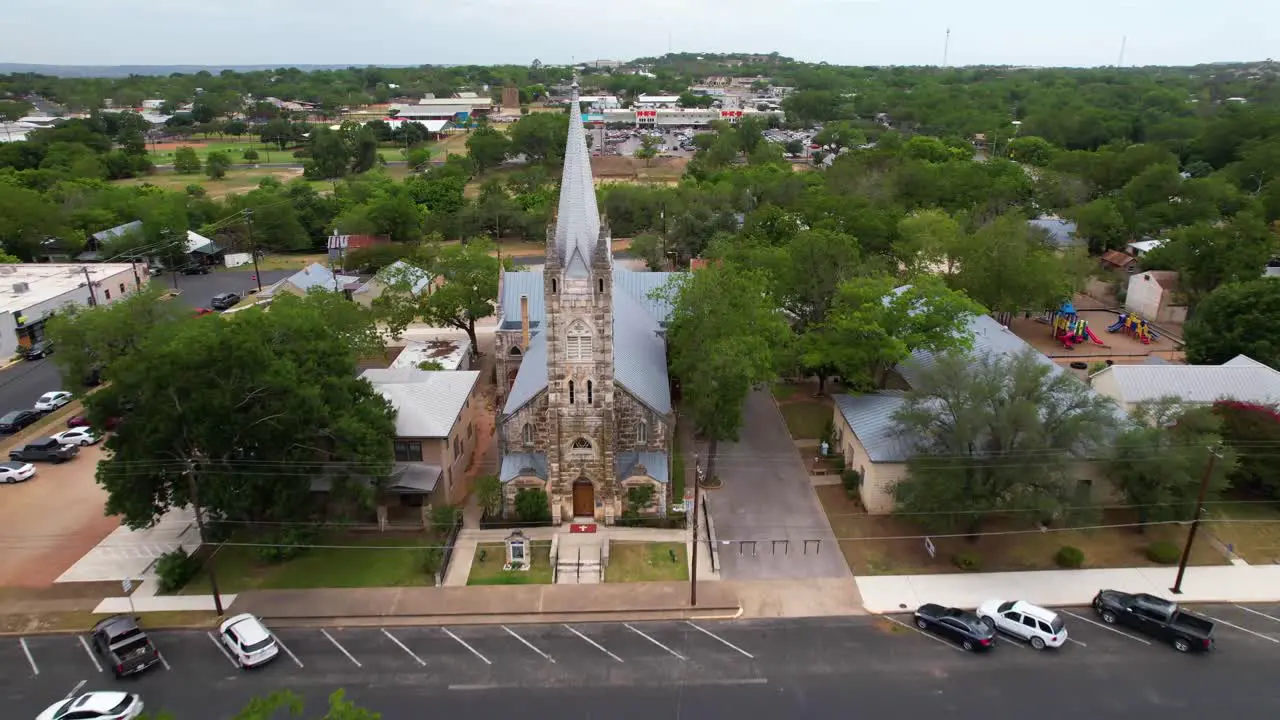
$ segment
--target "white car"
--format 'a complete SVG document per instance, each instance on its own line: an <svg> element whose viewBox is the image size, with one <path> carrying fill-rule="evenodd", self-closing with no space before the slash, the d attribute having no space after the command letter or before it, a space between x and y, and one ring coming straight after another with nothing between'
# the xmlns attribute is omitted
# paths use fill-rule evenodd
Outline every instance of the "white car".
<svg viewBox="0 0 1280 720"><path fill-rule="evenodd" d="M258 618L250 614L243 614L232 617L221 624L219 638L237 665L243 668L254 667L265 663L277 656L279 649L274 637L261 622Z"/></svg>
<svg viewBox="0 0 1280 720"><path fill-rule="evenodd" d="M50 412L59 408L69 403L73 397L71 393L66 391L52 391L44 394L39 398L35 404L34 409L40 412Z"/></svg>
<svg viewBox="0 0 1280 720"><path fill-rule="evenodd" d="M1067 640L1067 631L1063 622L1056 613L1024 601L1003 601L995 599L984 602L978 609L977 614L984 622L1003 633L1027 641L1036 650L1061 647Z"/></svg>
<svg viewBox="0 0 1280 720"><path fill-rule="evenodd" d="M59 701L38 715L36 720L132 720L142 714L145 705L137 694L115 691L92 691L76 697Z"/></svg>
<svg viewBox="0 0 1280 720"><path fill-rule="evenodd" d="M28 480L36 474L36 469L34 465L28 462L16 461L9 461L7 462L0 462L0 483L8 484L22 482Z"/></svg>
<svg viewBox="0 0 1280 720"><path fill-rule="evenodd" d="M69 429L51 436L55 440L63 445L73 445L82 447L95 444L102 440L102 436L89 427L82 426Z"/></svg>

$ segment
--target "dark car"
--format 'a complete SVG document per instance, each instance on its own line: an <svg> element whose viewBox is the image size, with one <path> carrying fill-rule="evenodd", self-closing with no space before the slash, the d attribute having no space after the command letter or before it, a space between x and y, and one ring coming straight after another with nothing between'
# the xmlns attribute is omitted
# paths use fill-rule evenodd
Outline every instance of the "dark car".
<svg viewBox="0 0 1280 720"><path fill-rule="evenodd" d="M33 344L23 351L23 355L26 360L34 360L43 358L53 353L54 347L52 340L42 340Z"/></svg>
<svg viewBox="0 0 1280 720"><path fill-rule="evenodd" d="M72 445L64 445L53 438L45 437L36 439L9 452L10 460L27 462L38 461L49 461L56 464L72 459L78 455L79 447Z"/></svg>
<svg viewBox="0 0 1280 720"><path fill-rule="evenodd" d="M92 642L94 650L112 669L116 677L142 672L160 661L160 654L132 616L117 615L96 623L92 633Z"/></svg>
<svg viewBox="0 0 1280 720"><path fill-rule="evenodd" d="M66 424L66 428L86 427L90 427L92 424L86 415L75 415L67 419ZM107 431L114 431L123 418L116 416L108 418L103 429Z"/></svg>
<svg viewBox="0 0 1280 720"><path fill-rule="evenodd" d="M932 632L944 638L954 641L967 651L989 650L995 645L995 630L982 621L977 614L959 609L930 603L921 606L915 611L914 618L915 624L919 629Z"/></svg>
<svg viewBox="0 0 1280 720"><path fill-rule="evenodd" d="M0 417L0 433L14 433L30 425L40 418L42 414L33 410L19 410L12 411Z"/></svg>
<svg viewBox="0 0 1280 720"><path fill-rule="evenodd" d="M205 275L209 273L209 269L207 266L200 264L191 264L181 268L181 273L184 275Z"/></svg>
<svg viewBox="0 0 1280 720"><path fill-rule="evenodd" d="M1092 602L1095 611L1106 624L1126 626L1151 637L1168 642L1179 652L1206 651L1212 650L1214 623L1206 618L1181 610L1177 604L1149 594L1133 594L1110 590L1100 590Z"/></svg>
<svg viewBox="0 0 1280 720"><path fill-rule="evenodd" d="M225 310L235 306L241 299L240 295L230 292L215 295L211 300L210 305L214 310Z"/></svg>

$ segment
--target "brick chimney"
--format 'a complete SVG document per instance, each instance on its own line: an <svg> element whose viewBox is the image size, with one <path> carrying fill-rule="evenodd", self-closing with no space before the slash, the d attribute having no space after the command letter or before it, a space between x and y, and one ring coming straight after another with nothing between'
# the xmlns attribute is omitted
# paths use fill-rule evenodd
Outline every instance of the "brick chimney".
<svg viewBox="0 0 1280 720"><path fill-rule="evenodd" d="M529 320L528 295L522 295L520 299L521 325L521 351L524 352L528 350L530 339L530 325Z"/></svg>

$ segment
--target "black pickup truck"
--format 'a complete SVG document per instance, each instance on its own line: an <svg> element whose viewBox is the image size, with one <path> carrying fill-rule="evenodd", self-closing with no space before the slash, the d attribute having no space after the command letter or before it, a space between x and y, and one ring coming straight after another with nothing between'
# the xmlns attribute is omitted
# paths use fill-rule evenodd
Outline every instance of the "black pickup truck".
<svg viewBox="0 0 1280 720"><path fill-rule="evenodd" d="M143 671L160 661L159 653L133 617L120 615L108 618L95 625L92 635L92 643L95 651L111 668L117 678Z"/></svg>
<svg viewBox="0 0 1280 720"><path fill-rule="evenodd" d="M10 460L27 462L34 461L50 461L54 463L59 463L74 458L79 452L79 448L72 445L63 445L53 438L46 437L36 439L9 452Z"/></svg>
<svg viewBox="0 0 1280 720"><path fill-rule="evenodd" d="M1133 594L1112 590L1100 590L1092 602L1096 613L1105 623L1126 626L1151 637L1168 642L1179 652L1208 651L1213 647L1213 622L1197 615L1181 610L1177 604L1149 594Z"/></svg>

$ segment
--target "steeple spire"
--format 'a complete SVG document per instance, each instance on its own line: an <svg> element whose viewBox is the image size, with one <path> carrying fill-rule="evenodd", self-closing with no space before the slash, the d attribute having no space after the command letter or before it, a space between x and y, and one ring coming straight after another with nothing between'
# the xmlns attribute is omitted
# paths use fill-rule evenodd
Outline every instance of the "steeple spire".
<svg viewBox="0 0 1280 720"><path fill-rule="evenodd" d="M599 239L600 221L581 111L578 80L575 73L572 89L568 132L555 233L556 248L568 273L575 276L584 276L588 274L594 247Z"/></svg>

